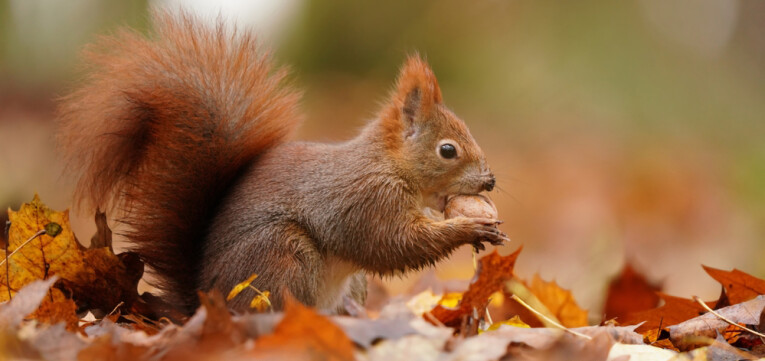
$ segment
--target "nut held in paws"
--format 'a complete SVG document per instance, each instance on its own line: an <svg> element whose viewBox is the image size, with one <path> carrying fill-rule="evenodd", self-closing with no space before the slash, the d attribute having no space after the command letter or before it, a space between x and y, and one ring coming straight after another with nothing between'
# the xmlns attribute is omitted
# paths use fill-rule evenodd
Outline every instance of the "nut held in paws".
<svg viewBox="0 0 765 361"><path fill-rule="evenodd" d="M498 213L494 203L487 197L483 195L457 195L449 198L445 206L444 215L446 219L454 218L461 216L471 218L482 218L497 219Z"/></svg>

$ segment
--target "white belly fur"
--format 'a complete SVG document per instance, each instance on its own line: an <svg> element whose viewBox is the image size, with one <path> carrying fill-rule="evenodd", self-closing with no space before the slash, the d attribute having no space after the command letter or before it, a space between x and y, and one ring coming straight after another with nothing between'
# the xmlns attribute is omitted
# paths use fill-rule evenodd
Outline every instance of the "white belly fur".
<svg viewBox="0 0 765 361"><path fill-rule="evenodd" d="M342 304L344 295L348 294L350 285L351 277L359 269L350 263L339 259L330 255L325 261L325 270L323 280L323 286L318 292L316 305L317 309L335 313Z"/></svg>

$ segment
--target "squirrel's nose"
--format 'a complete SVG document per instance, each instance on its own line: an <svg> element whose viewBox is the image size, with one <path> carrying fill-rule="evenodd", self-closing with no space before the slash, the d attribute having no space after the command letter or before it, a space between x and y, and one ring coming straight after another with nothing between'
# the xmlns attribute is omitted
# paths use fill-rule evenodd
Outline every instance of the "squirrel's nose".
<svg viewBox="0 0 765 361"><path fill-rule="evenodd" d="M484 184L484 190L488 191L492 191L494 189L496 181L494 175L490 175L490 177Z"/></svg>

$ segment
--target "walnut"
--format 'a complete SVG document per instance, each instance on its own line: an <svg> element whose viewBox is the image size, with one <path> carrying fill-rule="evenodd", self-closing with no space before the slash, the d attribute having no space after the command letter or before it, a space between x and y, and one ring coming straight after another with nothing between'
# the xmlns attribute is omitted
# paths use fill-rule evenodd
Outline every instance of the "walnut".
<svg viewBox="0 0 765 361"><path fill-rule="evenodd" d="M461 216L471 218L482 218L497 219L498 213L495 205L489 198L483 195L457 195L449 198L445 206L444 215L446 219L454 218Z"/></svg>

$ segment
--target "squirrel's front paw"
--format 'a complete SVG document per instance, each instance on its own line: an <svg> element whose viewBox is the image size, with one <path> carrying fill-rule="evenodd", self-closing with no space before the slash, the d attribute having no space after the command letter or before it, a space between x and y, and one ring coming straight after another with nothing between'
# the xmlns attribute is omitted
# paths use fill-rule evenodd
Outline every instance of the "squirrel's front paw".
<svg viewBox="0 0 765 361"><path fill-rule="evenodd" d="M472 244L476 251L485 250L485 246L482 242L488 242L495 246L505 244L503 243L511 240L505 234L496 227L503 222L495 219L485 218L474 218L458 217L453 219L451 219L469 227L469 236L466 243Z"/></svg>

